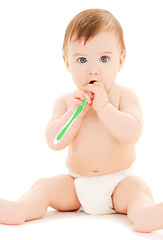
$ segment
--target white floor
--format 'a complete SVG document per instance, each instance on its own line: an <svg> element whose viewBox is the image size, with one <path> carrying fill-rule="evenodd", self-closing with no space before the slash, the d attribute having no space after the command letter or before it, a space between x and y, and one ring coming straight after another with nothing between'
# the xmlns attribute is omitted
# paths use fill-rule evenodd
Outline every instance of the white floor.
<svg viewBox="0 0 163 240"><path fill-rule="evenodd" d="M38 239L58 239L69 239L73 240L88 239L107 239L116 240L121 238L124 239L128 239L137 240L142 239L147 240L145 239L163 240L163 229L156 232L144 234L145 233L137 233L133 231L132 226L128 221L127 216L118 214L104 215L96 216L98 215L88 215L84 213L72 212L56 212L49 208L47 215L42 219L37 220L28 222L20 226L12 226L0 225L0 235L3 236L3 240L13 239L22 240L31 239L29 240Z"/></svg>

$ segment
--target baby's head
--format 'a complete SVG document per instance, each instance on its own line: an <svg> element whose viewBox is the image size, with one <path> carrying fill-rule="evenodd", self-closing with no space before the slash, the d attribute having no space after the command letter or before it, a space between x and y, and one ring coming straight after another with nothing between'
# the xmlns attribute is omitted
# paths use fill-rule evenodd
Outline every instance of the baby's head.
<svg viewBox="0 0 163 240"><path fill-rule="evenodd" d="M112 15L109 11L100 9L88 9L76 15L71 21L67 27L65 34L63 46L63 58L65 62L66 66L72 75L74 81L76 85L80 88L85 85L91 80L102 81L108 91L115 79L117 73L121 68L123 64L125 57L125 46L123 36L123 31L121 26L117 19ZM96 64L97 62L97 57L100 63L100 64ZM108 81L111 84L107 84ZM104 65L99 65L102 63Z"/></svg>

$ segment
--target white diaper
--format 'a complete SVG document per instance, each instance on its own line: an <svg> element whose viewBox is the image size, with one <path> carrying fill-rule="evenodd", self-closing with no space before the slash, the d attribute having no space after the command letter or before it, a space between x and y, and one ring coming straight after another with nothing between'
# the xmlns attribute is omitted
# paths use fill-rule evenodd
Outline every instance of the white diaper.
<svg viewBox="0 0 163 240"><path fill-rule="evenodd" d="M89 214L104 214L115 213L115 211L113 208L112 199L112 195L116 186L117 186L119 182L120 182L127 177L135 175L133 170L133 166L131 166L131 167L122 171L99 176L91 177L86 177L70 171L69 174L75 178L75 180L74 181L77 195L82 207L81 208L83 211Z"/></svg>

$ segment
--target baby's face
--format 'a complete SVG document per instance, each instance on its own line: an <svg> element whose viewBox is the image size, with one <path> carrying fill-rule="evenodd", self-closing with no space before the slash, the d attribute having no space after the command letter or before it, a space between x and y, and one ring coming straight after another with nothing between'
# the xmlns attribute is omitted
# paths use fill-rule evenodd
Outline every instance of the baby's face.
<svg viewBox="0 0 163 240"><path fill-rule="evenodd" d="M113 85L115 81L117 73L121 68L123 64L125 57L125 53L121 49L114 32L101 32L88 42L84 46L84 41L72 41L68 43L67 52L67 58L65 58L65 62L67 67L71 74L75 84L80 90L84 86L88 84L92 81L98 81L103 83L106 90L108 91Z"/></svg>

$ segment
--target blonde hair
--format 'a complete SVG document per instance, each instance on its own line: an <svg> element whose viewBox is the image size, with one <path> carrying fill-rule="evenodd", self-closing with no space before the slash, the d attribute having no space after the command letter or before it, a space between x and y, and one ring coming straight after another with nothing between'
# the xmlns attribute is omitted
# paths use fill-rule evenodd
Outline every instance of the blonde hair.
<svg viewBox="0 0 163 240"><path fill-rule="evenodd" d="M96 35L102 31L114 31L116 35L122 49L123 50L125 50L125 46L123 36L123 31L121 26L117 19L112 15L109 11L101 9L89 9L84 11L83 11L76 15L71 21L67 27L64 38L63 47L63 54L66 55L66 49L68 41L70 40L70 43L73 39L74 41L78 40L79 41L84 40L84 44L86 44L88 40L90 40Z"/></svg>

